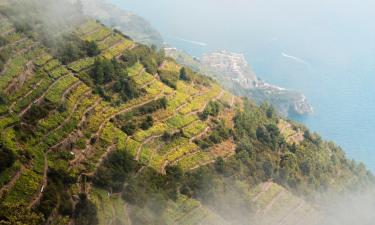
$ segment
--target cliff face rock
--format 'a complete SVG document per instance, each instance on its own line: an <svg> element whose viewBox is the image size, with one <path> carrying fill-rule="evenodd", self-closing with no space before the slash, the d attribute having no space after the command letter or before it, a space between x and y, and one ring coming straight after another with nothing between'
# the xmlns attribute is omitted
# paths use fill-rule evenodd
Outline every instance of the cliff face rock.
<svg viewBox="0 0 375 225"><path fill-rule="evenodd" d="M312 113L312 108L307 101L305 96L301 93L276 86L265 82L258 78L249 65L243 54L239 54L222 51L220 52L215 52L204 55L201 60L202 66L206 68L211 74L215 74L216 78L222 82L226 87L231 89L235 93L253 98L256 102L268 102L274 106L280 113L286 116L290 114L296 114L303 115Z"/></svg>

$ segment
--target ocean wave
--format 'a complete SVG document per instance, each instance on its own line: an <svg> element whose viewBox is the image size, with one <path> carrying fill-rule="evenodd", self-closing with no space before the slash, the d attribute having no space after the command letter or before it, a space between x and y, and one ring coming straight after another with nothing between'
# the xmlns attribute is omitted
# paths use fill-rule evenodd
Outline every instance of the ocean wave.
<svg viewBox="0 0 375 225"><path fill-rule="evenodd" d="M206 43L192 40L190 40L178 37L169 36L170 38L181 41L189 43L196 45L203 46L201 47L206 47L207 45Z"/></svg>
<svg viewBox="0 0 375 225"><path fill-rule="evenodd" d="M290 55L286 53L282 52L281 55L286 58L293 60L299 63L303 64L307 66L311 66L310 65L308 62L301 58L291 55Z"/></svg>

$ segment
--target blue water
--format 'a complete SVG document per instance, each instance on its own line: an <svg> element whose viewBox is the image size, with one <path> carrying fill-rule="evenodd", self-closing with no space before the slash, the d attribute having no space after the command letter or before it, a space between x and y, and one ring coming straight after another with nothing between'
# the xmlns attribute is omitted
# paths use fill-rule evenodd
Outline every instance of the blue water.
<svg viewBox="0 0 375 225"><path fill-rule="evenodd" d="M116 4L123 8L134 12L146 18L163 36L168 43L195 56L199 56L204 52L223 49L244 54L255 72L267 82L303 92L314 107L315 112L311 116L294 118L320 134L326 139L335 141L346 151L349 157L365 163L371 170L375 171L375 95L375 32L372 21L375 21L375 1L363 0L360 5L356 0L343 1L339 0L324 1L310 0L183 0L111 0Z"/></svg>

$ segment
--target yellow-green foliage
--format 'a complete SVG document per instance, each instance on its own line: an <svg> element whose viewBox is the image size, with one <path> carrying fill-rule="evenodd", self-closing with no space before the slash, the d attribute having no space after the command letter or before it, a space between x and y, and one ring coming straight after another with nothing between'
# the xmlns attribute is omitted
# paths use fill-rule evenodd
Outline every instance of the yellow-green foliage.
<svg viewBox="0 0 375 225"><path fill-rule="evenodd" d="M0 77L0 89L4 89L13 78L17 76L23 71L24 67L27 62L28 59L24 56L26 55L19 55L12 58L10 59L6 67Z"/></svg>
<svg viewBox="0 0 375 225"><path fill-rule="evenodd" d="M0 26L0 33L7 32L12 29L14 28L12 24L6 19L5 19L1 21Z"/></svg>
<svg viewBox="0 0 375 225"><path fill-rule="evenodd" d="M16 135L14 129L10 128L6 128L8 129L4 129L1 133L1 139L2 143L1 144L11 150L16 153L16 152L20 151L15 139L16 137Z"/></svg>
<svg viewBox="0 0 375 225"><path fill-rule="evenodd" d="M90 66L94 65L95 61L95 57L89 57L87 58L81 59L74 62L68 65L68 69L69 68L75 72L79 72L90 67Z"/></svg>
<svg viewBox="0 0 375 225"><path fill-rule="evenodd" d="M6 197L4 201L6 203L10 203L29 204L32 197L38 190L40 182L42 181L42 175L38 174L32 170L26 170L20 177L17 181L14 186L11 190Z"/></svg>
<svg viewBox="0 0 375 225"><path fill-rule="evenodd" d="M129 225L128 222L127 214L125 212L124 208L124 204L126 204L121 198L120 196L110 196L107 191L98 188L94 188L92 191L91 198L90 198L97 208L99 224L109 224L111 220L112 221L118 221L125 225Z"/></svg>
<svg viewBox="0 0 375 225"><path fill-rule="evenodd" d="M150 74L146 72L144 72L137 76L134 76L133 79L136 84L140 86L145 85L147 83L151 83L149 82L155 81L155 77Z"/></svg>
<svg viewBox="0 0 375 225"><path fill-rule="evenodd" d="M15 92L11 93L8 97L9 102L13 102L25 96L30 90L35 88L38 82L39 82L46 76L47 76L46 74L39 71L37 71L37 72L33 74L33 76L24 83L24 85Z"/></svg>
<svg viewBox="0 0 375 225"><path fill-rule="evenodd" d="M13 108L14 111L17 112L24 108L37 98L43 94L48 88L52 83L53 81L51 78L47 77L43 79L39 86L28 95L23 97L18 101L17 102Z"/></svg>
<svg viewBox="0 0 375 225"><path fill-rule="evenodd" d="M151 95L155 95L159 94L164 91L164 89L165 85L159 81L156 80L156 81L151 84L147 85L147 87L145 89L147 93Z"/></svg>
<svg viewBox="0 0 375 225"><path fill-rule="evenodd" d="M67 89L76 82L78 81L78 78L75 77L71 75L66 75L68 76L63 77L59 80L55 84L47 93L45 97L48 100L54 103L58 103L61 99L62 95L66 89Z"/></svg>
<svg viewBox="0 0 375 225"><path fill-rule="evenodd" d="M176 201L168 201L166 209L163 214L163 219L164 217L167 222L167 224L175 224L177 219L178 219L200 206L199 202L193 199L187 197L183 195L179 195Z"/></svg>
<svg viewBox="0 0 375 225"><path fill-rule="evenodd" d="M227 105L231 105L233 97L234 97L230 92L226 91L225 91L221 98L218 100L222 103Z"/></svg>
<svg viewBox="0 0 375 225"><path fill-rule="evenodd" d="M57 67L51 71L49 72L50 76L51 76L55 79L57 79L62 76L67 74L70 72L66 69L67 68L63 66L59 66Z"/></svg>
<svg viewBox="0 0 375 225"><path fill-rule="evenodd" d="M124 39L121 35L117 34L112 34L111 36L106 38L102 41L101 40L98 44L99 49L103 51L103 50L108 49L108 48L113 46Z"/></svg>
<svg viewBox="0 0 375 225"><path fill-rule="evenodd" d="M188 85L186 82L182 81L177 81L177 90L185 94L190 95L196 95L199 91L192 86L193 85Z"/></svg>
<svg viewBox="0 0 375 225"><path fill-rule="evenodd" d="M126 145L126 151L130 152L128 153L135 157L139 148L141 145L140 143L131 138L129 138Z"/></svg>
<svg viewBox="0 0 375 225"><path fill-rule="evenodd" d="M112 31L104 27L101 28L92 33L86 34L88 35L83 35L83 37L82 38L87 41L100 41L104 40L104 39L112 34Z"/></svg>
<svg viewBox="0 0 375 225"><path fill-rule="evenodd" d="M9 183L9 182L18 171L20 170L21 164L19 161L16 161L12 166L4 170L0 175L0 186L4 186L5 184Z"/></svg>
<svg viewBox="0 0 375 225"><path fill-rule="evenodd" d="M206 104L210 101L215 98L220 94L221 90L220 86L214 85L208 92L202 95L200 95L194 98L190 103L180 109L182 110L178 111L183 114L188 114L188 113L200 110L203 110Z"/></svg>
<svg viewBox="0 0 375 225"><path fill-rule="evenodd" d="M267 191L263 193L256 199L255 203L257 207L258 208L262 209L274 199L283 189L282 187L276 184L271 184L271 185L267 190Z"/></svg>
<svg viewBox="0 0 375 225"><path fill-rule="evenodd" d="M185 116L183 115L178 114L173 117L167 120L168 125L175 128L181 128L188 125L189 124L198 119L196 115L187 115Z"/></svg>
<svg viewBox="0 0 375 225"><path fill-rule="evenodd" d="M111 47L104 51L102 55L106 58L108 59L112 59L114 57L118 56L124 52L124 51L132 46L133 46L134 43L131 40L125 39L123 41Z"/></svg>
<svg viewBox="0 0 375 225"><path fill-rule="evenodd" d="M157 136L162 135L166 130L167 132L168 126L164 123L158 123L156 124L147 130L140 130L134 134L134 139L140 142L144 141L147 138L153 136Z"/></svg>
<svg viewBox="0 0 375 225"><path fill-rule="evenodd" d="M163 65L162 69L168 71L178 73L180 72L181 66L180 66L174 62L169 60L168 60L164 62Z"/></svg>
<svg viewBox="0 0 375 225"><path fill-rule="evenodd" d="M4 129L14 124L18 121L19 121L19 118L14 116L10 116L8 117L4 117L0 118L0 130Z"/></svg>
<svg viewBox="0 0 375 225"><path fill-rule="evenodd" d="M127 135L122 131L116 127L111 123L107 123L101 134L100 139L108 144L114 143L125 144L127 137ZM124 146L118 146L121 147L126 147Z"/></svg>
<svg viewBox="0 0 375 225"><path fill-rule="evenodd" d="M198 150L198 146L193 143L189 142L184 142L182 143L172 151L169 152L164 158L170 162L173 162L180 158Z"/></svg>
<svg viewBox="0 0 375 225"><path fill-rule="evenodd" d="M183 131L184 135L190 138L195 136L201 133L206 129L207 125L203 122L200 120L198 120L194 122L183 128Z"/></svg>
<svg viewBox="0 0 375 225"><path fill-rule="evenodd" d="M147 146L145 147L143 146L140 153L139 161L142 163L147 165L151 159L154 153L154 149L151 148Z"/></svg>
<svg viewBox="0 0 375 225"><path fill-rule="evenodd" d="M46 64L46 63L52 59L52 56L51 55L47 53L43 53L42 55L35 60L33 61L35 65L40 66L40 67Z"/></svg>
<svg viewBox="0 0 375 225"><path fill-rule="evenodd" d="M43 66L44 70L48 71L49 72L56 68L57 67L61 65L61 64L57 59L53 59L53 60L48 61L48 63L47 63Z"/></svg>
<svg viewBox="0 0 375 225"><path fill-rule="evenodd" d="M65 100L66 111L59 113L61 112L56 112L52 114L46 118L39 121L39 127L44 129L45 130L50 130L56 127L61 124L61 123L67 116L73 112L73 108L77 103L78 105L78 101L82 96L86 92L90 90L85 84L80 84L68 95L66 101Z"/></svg>
<svg viewBox="0 0 375 225"><path fill-rule="evenodd" d="M184 170L188 170L193 168L201 164L203 164L210 161L214 159L214 156L209 152L200 151L196 153L183 158L178 162L178 165Z"/></svg>
<svg viewBox="0 0 375 225"><path fill-rule="evenodd" d="M20 33L18 32L12 32L7 35L6 36L8 42L8 46L9 44L13 44L18 41L19 41L25 37Z"/></svg>
<svg viewBox="0 0 375 225"><path fill-rule="evenodd" d="M77 30L77 33L82 35L86 34L90 32L92 32L103 27L102 25L93 20L90 20L80 26Z"/></svg>
<svg viewBox="0 0 375 225"><path fill-rule="evenodd" d="M106 118L112 114L114 109L108 106L108 103L101 101L94 109L94 114L89 117L88 120L88 128L87 132L91 132L95 133L99 128L99 127L106 119Z"/></svg>
<svg viewBox="0 0 375 225"><path fill-rule="evenodd" d="M128 75L129 76L131 77L138 76L142 71L144 69L142 64L138 63L135 64L131 67L127 69Z"/></svg>
<svg viewBox="0 0 375 225"><path fill-rule="evenodd" d="M184 104L188 99L189 97L190 96L181 92L177 91L175 95L168 99L168 104L167 108L170 110L174 111L180 106Z"/></svg>

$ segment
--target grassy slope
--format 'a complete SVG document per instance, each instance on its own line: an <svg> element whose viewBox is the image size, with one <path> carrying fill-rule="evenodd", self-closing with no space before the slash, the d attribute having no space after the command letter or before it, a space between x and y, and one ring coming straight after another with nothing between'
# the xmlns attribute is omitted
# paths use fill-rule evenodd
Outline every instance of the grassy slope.
<svg viewBox="0 0 375 225"><path fill-rule="evenodd" d="M143 65L137 64L127 70L138 88L144 89L144 93L139 97L118 105L110 104L93 92L92 87L83 80L81 74L88 71L94 63L94 58L81 59L66 66L50 55L40 44L20 33L2 31L5 37L10 37L8 45L13 54L1 75L0 87L8 90L5 109L0 118L1 136L4 144L18 156L15 164L0 174L1 188L1 204L16 204L21 203L30 208L37 208L41 199L46 195L43 191L49 186L48 171L63 171L69 176L77 178L68 189L69 194L73 196L85 191L97 208L99 221L103 225L113 222L116 218L124 224L129 224L129 211L142 213L144 209L137 208L126 203L117 195L109 195L107 191L93 186L90 181L82 178L82 174L91 177L109 154L116 149L125 149L136 161L163 174L167 165L179 165L186 172L196 169L201 166L213 163L217 157L229 158L233 156L235 145L232 138L206 149L201 149L193 140L209 136L215 128L215 118L210 118L206 121L199 121L199 115L210 101L219 101L222 107L219 118L223 119L228 126L233 126L232 121L235 110L242 110L242 101L224 90L213 81L208 85L178 81L176 89L172 89L160 81L158 76L143 72ZM270 215L269 220L275 221L285 219L285 215L297 211L303 215L304 210L312 210L307 204L296 198L285 189L273 183L265 185L268 187L247 187L249 200L253 201L258 213ZM207 224L226 224L220 216L196 200L181 195L174 201L169 201L166 210L162 216L170 224L198 224L203 221ZM102 51L100 57L111 59L120 55L126 50L133 49L137 44L130 40L93 21L89 21L78 28L75 33L83 40L96 41ZM145 130L139 129L131 135L125 134L117 125L115 119L132 112L146 104L166 96L168 100L167 108L151 113L154 120L153 126ZM35 136L22 140L15 136L19 122L36 105L43 105L46 101L56 104L64 103L65 110L52 109L45 117L35 121ZM280 122L280 128L288 141L293 142L297 139L289 138L299 132L284 122ZM180 66L168 59L159 69L179 74ZM176 140L165 142L161 136L166 132L172 133L183 130L183 135ZM32 65L31 74L21 79L26 71L28 65ZM67 221L67 217L59 215L51 220ZM56 209L65 201L58 198ZM7 23L12 26L6 18L1 18L1 22ZM283 204L290 201L288 210ZM328 160L326 155L322 154L323 160ZM15 88L8 88L16 82ZM25 151L30 156L25 158Z"/></svg>

